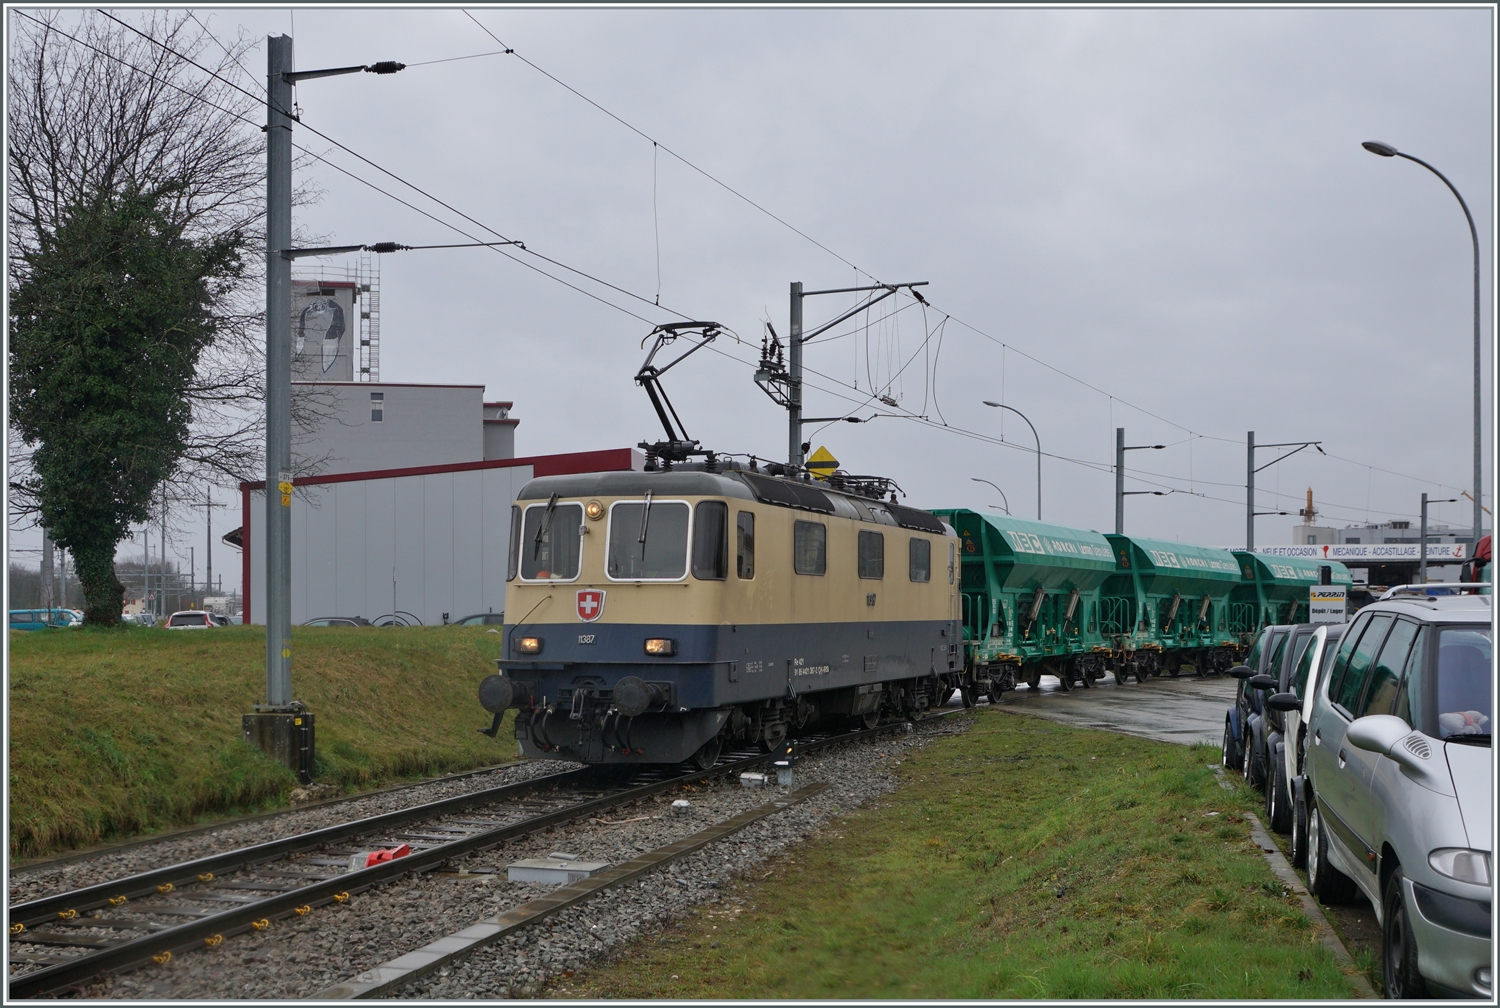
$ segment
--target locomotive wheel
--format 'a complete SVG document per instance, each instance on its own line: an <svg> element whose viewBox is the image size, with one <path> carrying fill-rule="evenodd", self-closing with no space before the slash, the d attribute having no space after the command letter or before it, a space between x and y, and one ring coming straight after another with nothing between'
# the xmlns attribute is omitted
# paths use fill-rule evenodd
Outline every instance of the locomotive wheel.
<svg viewBox="0 0 1500 1008"><path fill-rule="evenodd" d="M976 692L974 688L966 686L960 688L960 697L965 708L971 708L975 706L976 702Z"/></svg>
<svg viewBox="0 0 1500 1008"><path fill-rule="evenodd" d="M720 736L715 736L703 744L691 758L698 768L705 771L710 769L717 763L722 747Z"/></svg>
<svg viewBox="0 0 1500 1008"><path fill-rule="evenodd" d="M779 722L766 727L761 743L766 752L776 752L787 737L787 725L783 722Z"/></svg>
<svg viewBox="0 0 1500 1008"><path fill-rule="evenodd" d="M875 710L855 717L859 724L868 729L873 729L878 725L880 717L879 711Z"/></svg>

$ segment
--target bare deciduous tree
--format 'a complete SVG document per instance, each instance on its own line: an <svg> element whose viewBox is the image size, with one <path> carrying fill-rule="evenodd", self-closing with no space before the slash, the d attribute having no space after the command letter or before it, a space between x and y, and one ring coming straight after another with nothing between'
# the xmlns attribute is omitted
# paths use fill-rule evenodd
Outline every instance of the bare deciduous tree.
<svg viewBox="0 0 1500 1008"><path fill-rule="evenodd" d="M8 267L12 288L26 277L27 259L60 224L69 210L105 193L173 186L172 216L191 239L213 239L236 230L260 245L264 218L264 143L258 123L265 107L252 96L262 86L244 67L253 45L244 35L221 43L189 12L152 12L138 17L136 32L96 12L17 11L10 11L8 229ZM253 260L242 281L218 298L219 334L202 355L187 394L193 417L188 447L164 490L169 498L200 499L204 483L226 486L263 477L264 425L264 311L262 266ZM30 448L11 431L8 440L11 523L30 524L37 512ZM309 429L325 420L330 403L305 389L292 398L297 427ZM316 472L324 460L302 459L298 469ZM315 193L304 187L295 195L299 204L313 201Z"/></svg>

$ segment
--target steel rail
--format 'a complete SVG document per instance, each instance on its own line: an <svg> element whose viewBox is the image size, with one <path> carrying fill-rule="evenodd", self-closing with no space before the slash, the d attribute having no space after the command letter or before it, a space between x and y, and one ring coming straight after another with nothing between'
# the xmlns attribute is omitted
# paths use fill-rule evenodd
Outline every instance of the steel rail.
<svg viewBox="0 0 1500 1008"><path fill-rule="evenodd" d="M460 810L472 805L515 798L559 784L570 785L591 779L593 773L587 769L549 775L361 819L181 863L10 906L7 925L23 924L27 927L57 920L59 914L71 910L80 913L109 905L123 895L128 900L159 893L161 886L172 885L175 889L198 882L201 874L219 875L279 859L319 847Z"/></svg>
<svg viewBox="0 0 1500 1008"><path fill-rule="evenodd" d="M684 784L770 762L774 754L759 753L599 797L413 853L405 857L341 875L101 949L8 979L8 996L12 999L31 998L79 985L103 973L122 971L171 957L250 930L265 930L272 921L333 902L407 874L430 870L446 862L520 836L675 788ZM195 882L216 863L221 871L252 866L343 839L378 831L384 826L408 822L422 814L429 817L498 798L495 792L509 792L509 796L559 783L595 779L593 767L443 800L167 868L12 907L11 924L54 921L60 912L106 906L111 895L156 893L158 885ZM898 731L907 721L842 733L796 745L793 753L803 754L844 742Z"/></svg>
<svg viewBox="0 0 1500 1008"><path fill-rule="evenodd" d="M100 845L92 848L13 862L9 869L11 877L96 859L154 844L184 839L223 829L276 819L281 817L395 794L416 788L449 783L514 767L521 764L517 761L335 797L279 809L222 819L196 826L169 829L145 836Z"/></svg>

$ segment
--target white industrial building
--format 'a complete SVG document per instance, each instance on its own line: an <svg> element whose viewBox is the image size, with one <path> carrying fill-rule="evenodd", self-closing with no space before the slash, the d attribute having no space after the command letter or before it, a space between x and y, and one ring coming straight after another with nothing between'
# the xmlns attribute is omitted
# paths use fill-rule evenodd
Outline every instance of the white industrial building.
<svg viewBox="0 0 1500 1008"><path fill-rule="evenodd" d="M518 421L509 416L510 402L485 402L483 385L430 385L372 382L297 382L320 419L294 431L294 452L317 465L318 475L296 479L292 505L292 624L327 616L360 616L375 622L385 617L431 625L477 613L504 611L511 505L522 486L534 476L644 467L640 451L626 449L514 458L514 434ZM241 539L245 623L265 622L265 484L241 483L242 527L225 540Z"/></svg>

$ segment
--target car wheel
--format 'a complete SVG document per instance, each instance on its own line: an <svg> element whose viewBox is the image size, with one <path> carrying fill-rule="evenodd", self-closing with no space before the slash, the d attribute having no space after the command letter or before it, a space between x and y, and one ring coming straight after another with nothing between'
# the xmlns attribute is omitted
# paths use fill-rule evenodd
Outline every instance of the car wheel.
<svg viewBox="0 0 1500 1008"><path fill-rule="evenodd" d="M1292 827L1291 802L1286 778L1284 760L1275 758L1270 781L1266 790L1266 807L1268 822L1271 829L1277 833L1286 834L1290 832Z"/></svg>
<svg viewBox="0 0 1500 1008"><path fill-rule="evenodd" d="M1309 845L1307 866L1309 889L1323 904L1334 905L1348 902L1353 896L1354 883L1328 861L1327 842L1321 813L1314 798L1309 803Z"/></svg>
<svg viewBox="0 0 1500 1008"><path fill-rule="evenodd" d="M1423 979L1417 968L1417 949L1406 906L1403 886L1404 872L1398 867L1387 884L1384 896L1383 956L1385 996L1389 999L1421 999L1429 996Z"/></svg>
<svg viewBox="0 0 1500 1008"><path fill-rule="evenodd" d="M1241 757L1237 742L1234 737L1231 721L1226 716L1223 738L1221 745L1221 765L1227 769L1238 769L1241 765Z"/></svg>
<svg viewBox="0 0 1500 1008"><path fill-rule="evenodd" d="M1291 838L1292 860L1293 866L1297 868L1306 868L1308 861L1308 817L1306 803L1297 794L1292 799L1292 821Z"/></svg>

